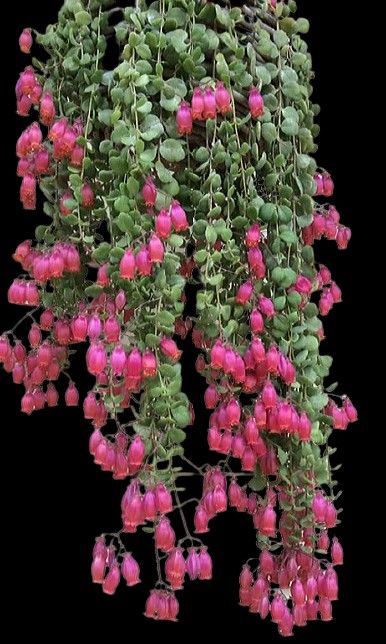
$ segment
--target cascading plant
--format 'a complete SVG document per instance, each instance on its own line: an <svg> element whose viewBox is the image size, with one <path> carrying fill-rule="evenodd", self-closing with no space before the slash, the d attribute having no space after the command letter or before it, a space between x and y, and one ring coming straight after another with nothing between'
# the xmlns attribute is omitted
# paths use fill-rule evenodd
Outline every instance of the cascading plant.
<svg viewBox="0 0 386 644"><path fill-rule="evenodd" d="M175 592L183 587L185 578L207 580L212 576L212 560L201 538L212 518L229 507L251 514L260 553L245 564L240 574L240 604L264 618L269 614L283 636L317 618L328 621L339 592L335 566L343 563L343 549L327 532L337 525L336 493L329 441L334 428L343 430L358 417L349 397L332 394L336 385L323 386L333 360L319 351L324 335L321 319L342 296L327 267L315 262L313 244L323 236L346 248L351 234L327 199L333 195L333 179L314 162L317 106L311 102L312 61L302 35L308 31L308 20L293 17L295 1L250 0L241 8L195 0L137 0L135 7L117 7L114 0L66 0L56 22L42 35L25 28L20 37L20 49L27 55L36 43L48 53L43 63L36 59L21 72L16 88L18 115L35 118L16 142L23 209L35 211L37 187L45 195L34 240L23 241L12 255L25 272L9 286L8 302L29 307L21 321L0 337L0 364L24 390L20 408L27 414L58 403L57 380L69 378L64 401L69 406L79 405L79 392L70 375L71 357L79 343L86 343L85 366L96 382L83 401L84 416L93 424L89 447L95 462L116 479L130 480L122 501L122 529L97 537L92 560L92 580L113 595L122 576L130 587L140 582L140 567L127 546L137 528L153 535L157 577L145 607L145 616L175 621L179 610ZM185 429L194 422L193 408L182 389L181 352L175 337L190 334L198 353L195 368L206 379L205 407L213 412L208 420L208 448L222 457L215 466L193 464L184 454ZM194 513L194 537L189 530L180 498L182 477L188 472L203 477L203 493ZM185 283L195 283L196 315L187 317ZM120 56L111 70L108 44L115 40ZM15 331L29 323L28 342L17 339Z"/></svg>

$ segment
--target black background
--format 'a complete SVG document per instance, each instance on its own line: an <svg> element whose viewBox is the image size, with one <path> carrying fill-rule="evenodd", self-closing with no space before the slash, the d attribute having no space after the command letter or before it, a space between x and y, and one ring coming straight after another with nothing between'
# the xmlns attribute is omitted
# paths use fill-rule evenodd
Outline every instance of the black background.
<svg viewBox="0 0 386 644"><path fill-rule="evenodd" d="M126 483L116 482L94 465L88 453L89 426L78 409L45 410L27 418L19 412L21 390L1 370L0 393L3 416L2 456L3 580L1 585L6 594L5 604L8 615L21 611L23 619L8 618L15 635L28 628L30 635L60 635L64 629L100 638L104 631L124 641L133 634L166 638L205 636L224 631L250 635L264 642L279 641L274 626L238 607L238 576L242 563L254 553L254 534L249 517L232 513L214 520L207 541L214 560L214 581L189 583L179 596L181 608L179 624L153 623L142 616L144 601L154 579L151 536L133 537L133 550L141 564L144 583L132 590L121 584L114 598L103 595L99 586L92 585L89 574L90 557L95 535L120 527L119 504ZM340 449L334 460L344 465L338 474L342 490L343 522L338 532L345 549L345 566L340 572L340 601L334 605L335 620L330 623L314 623L296 633L298 642L318 642L344 635L353 624L359 636L366 620L362 590L369 590L368 567L363 557L367 522L373 520L365 515L368 494L365 481L372 457L364 449L371 426L367 347L364 337L364 300L372 306L367 287L363 283L365 253L374 234L369 223L368 198L372 188L365 150L367 144L365 132L358 133L364 99L357 65L353 64L355 14L334 14L335 0L299 1L299 13L310 20L312 29L307 37L314 59L316 99L321 105L318 161L331 172L336 184L335 202L344 223L353 229L353 238L347 252L339 252L331 242L317 246L317 257L331 268L334 278L343 290L344 302L334 308L325 324L327 339L322 348L335 357L331 381L339 380L341 393L348 393L359 409L360 421L346 432L336 432L333 443ZM2 199L0 253L0 328L10 328L19 317L20 311L6 304L6 289L18 270L10 256L19 241L32 236L35 225L44 221L40 212L23 212L18 202L19 180L15 179L14 140L26 123L15 115L14 83L27 58L18 52L17 38L23 26L32 26L41 31L55 19L60 0L15 2L3 33L1 121L2 167ZM185 446L200 462L206 461L206 416L202 410L203 381L187 366L193 354L186 346L184 361L185 385L196 408L197 421ZM87 391L87 383L81 383L82 390Z"/></svg>

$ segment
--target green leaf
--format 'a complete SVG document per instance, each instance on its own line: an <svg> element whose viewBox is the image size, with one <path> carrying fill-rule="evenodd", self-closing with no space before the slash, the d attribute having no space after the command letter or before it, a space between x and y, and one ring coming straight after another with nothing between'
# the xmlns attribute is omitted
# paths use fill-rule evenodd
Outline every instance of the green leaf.
<svg viewBox="0 0 386 644"><path fill-rule="evenodd" d="M154 145L150 145L149 147L145 148L145 149L139 156L141 163L146 166L151 166L157 154L157 147Z"/></svg>
<svg viewBox="0 0 386 644"><path fill-rule="evenodd" d="M329 463L328 458L323 458L315 464L314 470L316 479L319 485L323 485L328 483L330 479L329 467Z"/></svg>
<svg viewBox="0 0 386 644"><path fill-rule="evenodd" d="M309 21L305 18L298 18L296 21L296 29L298 33L306 34L309 31L310 25Z"/></svg>
<svg viewBox="0 0 386 644"><path fill-rule="evenodd" d="M161 93L160 106L169 112L176 112L180 103L180 99L177 95L171 98L166 98L164 94L165 93Z"/></svg>
<svg viewBox="0 0 386 644"><path fill-rule="evenodd" d="M158 138L164 133L164 128L160 120L156 115L152 114L148 114L142 122L141 125L141 137L146 141L150 141Z"/></svg>
<svg viewBox="0 0 386 644"><path fill-rule="evenodd" d="M290 118L285 118L281 125L281 130L286 134L289 136L296 136L298 133L299 128L298 124L294 119Z"/></svg>
<svg viewBox="0 0 386 644"><path fill-rule="evenodd" d="M307 245L303 247L302 252L302 257L307 264L312 264L314 261L314 252L312 247Z"/></svg>
<svg viewBox="0 0 386 644"><path fill-rule="evenodd" d="M301 97L300 88L299 84L295 81L287 81L283 86L282 90L284 95L294 100L298 100Z"/></svg>
<svg viewBox="0 0 386 644"><path fill-rule="evenodd" d="M288 459L288 454L280 447L278 447L278 457L281 464L281 465L285 465L287 463Z"/></svg>
<svg viewBox="0 0 386 644"><path fill-rule="evenodd" d="M328 395L323 393L319 393L311 396L309 400L313 409L318 412L320 411L327 405L328 401Z"/></svg>
<svg viewBox="0 0 386 644"><path fill-rule="evenodd" d="M187 407L181 405L172 410L172 415L179 427L183 428L189 425L191 421L190 413Z"/></svg>
<svg viewBox="0 0 386 644"><path fill-rule="evenodd" d="M208 243L212 245L216 242L217 238L217 233L215 228L211 225L208 225L205 231L205 237Z"/></svg>
<svg viewBox="0 0 386 644"><path fill-rule="evenodd" d="M264 65L260 65L256 67L256 75L259 80L260 80L262 85L266 85L270 84L271 80L271 75Z"/></svg>
<svg viewBox="0 0 386 644"><path fill-rule="evenodd" d="M173 177L173 173L164 166L161 161L157 161L155 165L156 171L158 176L162 183L169 183L172 181Z"/></svg>
<svg viewBox="0 0 386 644"><path fill-rule="evenodd" d="M129 213L130 209L130 204L129 200L127 196L121 195L121 196L114 200L114 207L117 212Z"/></svg>
<svg viewBox="0 0 386 644"><path fill-rule="evenodd" d="M172 93L178 96L178 97L183 98L185 97L187 93L187 89L186 85L182 79L176 77L172 77L165 83L165 87L169 88L174 92Z"/></svg>
<svg viewBox="0 0 386 644"><path fill-rule="evenodd" d="M160 149L160 153L162 157L166 160L170 162L178 162L182 161L185 157L185 152L183 147L180 141L173 139L167 139L161 142Z"/></svg>
<svg viewBox="0 0 386 644"><path fill-rule="evenodd" d="M153 107L151 102L146 99L142 101L138 101L137 106L137 110L140 114L144 114L145 115L151 112L152 108Z"/></svg>
<svg viewBox="0 0 386 644"><path fill-rule="evenodd" d="M185 41L189 37L186 31L181 29L177 29L167 33L166 36L168 42L174 49L177 53L181 53L187 49L188 45Z"/></svg>
<svg viewBox="0 0 386 644"><path fill-rule="evenodd" d="M114 112L110 109L102 109L104 110L99 110L98 115L98 120L109 128L111 125L111 120L112 112Z"/></svg>
<svg viewBox="0 0 386 644"><path fill-rule="evenodd" d="M85 288L85 294L90 297L97 297L103 290L101 286L94 284Z"/></svg>
<svg viewBox="0 0 386 644"><path fill-rule="evenodd" d="M280 30L274 32L273 37L275 43L279 49L280 49L286 45L289 41L289 39L287 35L284 31Z"/></svg>
<svg viewBox="0 0 386 644"><path fill-rule="evenodd" d="M157 317L158 322L163 326L165 326L169 327L173 325L174 325L175 320L175 316L168 311L166 310L162 310L164 311L160 311Z"/></svg>
<svg viewBox="0 0 386 644"><path fill-rule="evenodd" d="M147 60L151 59L152 55L151 49L150 48L147 44L143 43L142 44L138 44L135 48L140 58Z"/></svg>
<svg viewBox="0 0 386 644"><path fill-rule="evenodd" d="M103 242L93 251L92 256L96 261L102 263L107 260L111 249L111 245L106 242Z"/></svg>
<svg viewBox="0 0 386 644"><path fill-rule="evenodd" d="M229 339L236 331L239 325L238 325L237 321L232 319L233 320L230 320L226 326L223 331L223 334L226 339Z"/></svg>
<svg viewBox="0 0 386 644"><path fill-rule="evenodd" d="M315 353L318 349L319 347L319 343L318 338L313 335L307 335L309 336L305 336L305 346L311 353Z"/></svg>
<svg viewBox="0 0 386 644"><path fill-rule="evenodd" d="M293 231L289 229L284 229L280 234L280 238L289 246L296 243L298 239L296 233Z"/></svg>
<svg viewBox="0 0 386 644"><path fill-rule="evenodd" d="M286 302L286 296L279 296L274 299L274 302L275 310L280 311L281 311L285 308Z"/></svg>
<svg viewBox="0 0 386 644"><path fill-rule="evenodd" d="M245 227L248 223L248 219L246 217L240 216L238 216L233 219L232 224L233 228L237 229L241 229Z"/></svg>
<svg viewBox="0 0 386 644"><path fill-rule="evenodd" d="M75 20L77 25L81 26L85 26L91 23L92 18L91 17L89 13L85 11L80 11L75 14Z"/></svg>
<svg viewBox="0 0 386 644"><path fill-rule="evenodd" d="M132 230L133 226L133 221L131 216L127 213L121 212L116 220L116 221L118 228L123 232L129 232Z"/></svg>
<svg viewBox="0 0 386 644"><path fill-rule="evenodd" d="M114 173L120 176L122 176L127 173L128 165L126 159L123 158L119 156L120 157L110 157L109 162L111 168Z"/></svg>
<svg viewBox="0 0 386 644"><path fill-rule="evenodd" d="M257 471L252 479L249 481L248 486L254 491L258 492L266 488L267 482L267 478L259 471Z"/></svg>
<svg viewBox="0 0 386 644"><path fill-rule="evenodd" d="M284 276L283 270L281 267L277 266L272 271L271 275L273 280L276 284L280 284L283 279L283 274Z"/></svg>
<svg viewBox="0 0 386 644"><path fill-rule="evenodd" d="M264 203L261 207L259 213L259 217L265 222L269 222L275 219L276 217L276 207L274 204L268 203Z"/></svg>
<svg viewBox="0 0 386 644"><path fill-rule="evenodd" d="M181 429L173 427L168 432L168 438L170 442L179 444L183 442L186 438L186 433Z"/></svg>
<svg viewBox="0 0 386 644"><path fill-rule="evenodd" d="M275 125L272 123L263 123L262 126L262 135L265 141L269 142L267 143L272 143L277 137L277 131Z"/></svg>
<svg viewBox="0 0 386 644"><path fill-rule="evenodd" d="M135 197L138 195L139 191L139 181L132 176L130 176L127 181L127 188L130 196Z"/></svg>
<svg viewBox="0 0 386 644"><path fill-rule="evenodd" d="M286 106L282 111L282 113L285 119L289 119L293 120L297 123L299 123L299 112L292 106Z"/></svg>
<svg viewBox="0 0 386 644"><path fill-rule="evenodd" d="M175 248L179 248L183 245L185 240L183 239L185 238L180 235L172 234L168 239L168 243L171 247Z"/></svg>
<svg viewBox="0 0 386 644"><path fill-rule="evenodd" d="M217 274L213 276L208 278L208 283L213 286L217 286L221 285L224 279L224 276L221 274Z"/></svg>
<svg viewBox="0 0 386 644"><path fill-rule="evenodd" d="M195 235L199 237L203 237L205 233L206 228L208 224L206 220L200 219L196 221L195 221L193 225L193 231Z"/></svg>

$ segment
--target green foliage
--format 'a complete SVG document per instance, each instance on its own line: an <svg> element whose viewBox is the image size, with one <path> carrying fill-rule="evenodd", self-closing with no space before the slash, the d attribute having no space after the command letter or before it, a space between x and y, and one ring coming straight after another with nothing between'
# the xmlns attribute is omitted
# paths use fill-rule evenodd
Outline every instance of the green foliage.
<svg viewBox="0 0 386 644"><path fill-rule="evenodd" d="M266 318L262 338L266 348L274 343L296 368L295 382L288 386L278 377L273 378L278 392L312 420L311 442L301 442L297 435L262 432L265 442L275 450L279 463L278 484L288 497L284 502L296 525L291 536L295 546L308 520L314 484L309 478L312 471L319 486L331 483L327 443L332 424L325 409L335 384L325 390L323 380L329 373L331 358L319 354L320 321L316 304L305 301L293 288L300 273L316 285L316 267L313 247L303 242L304 231L313 221L316 162L312 159L318 128L314 121L319 108L311 103L311 60L301 36L309 30L308 20L292 18L295 2L277 3L275 14L266 14L267 3L259 0L254 38L245 36L241 9L177 0L167 3L143 2L123 10L113 30L109 25L110 0L66 1L56 23L36 39L48 53L47 63L35 62L45 89L53 93L58 111L73 125L78 119L84 127L78 142L86 152L81 167L72 167L68 160L57 162L55 172L41 180L40 187L47 200L43 210L50 222L36 228L36 238L41 248L49 248L56 240L75 244L81 256L81 272L40 286L43 304L69 319L77 313L77 306L89 307L94 298L106 295L112 303L120 291L125 292L127 313L118 312L124 349L153 350L157 361L157 373L142 381L142 391L133 393L133 432L144 439L150 472L141 472L143 484L165 481L171 487L178 477L172 460L181 455L191 419L188 397L182 392L181 366L163 353L162 337L171 338L184 318L183 292L186 281L199 282L194 323L205 339L203 352L219 337L243 357L251 341L250 315L261 294L274 300L275 316ZM121 277L119 265L128 248L137 256L154 231L154 214L169 208L176 197L187 214L190 231L175 229L164 242L165 259L152 265L150 275L136 274L134 280ZM195 123L191 137L178 135L175 115L182 100L190 101L196 86L213 87L221 80L233 96L229 113ZM250 396L243 411L249 415L260 388L247 393L231 375L204 371L208 381L216 381L221 394ZM256 277L251 269L244 237L253 224L260 225L265 272ZM122 400L109 383L97 388L111 418L125 416ZM251 86L260 87L266 109L258 119L252 118L246 107ZM105 69L104 54L110 37L116 38L119 51L115 69ZM265 490L269 481L258 465L247 484L255 493ZM150 176L158 190L154 206L146 207L141 190ZM254 290L244 307L235 300L238 287L250 279ZM88 208L82 206L82 185L92 185L96 203ZM70 214L60 213L59 199L68 189L71 195L63 201ZM106 284L95 276L101 265L106 271ZM294 489L301 489L300 498L294 499Z"/></svg>

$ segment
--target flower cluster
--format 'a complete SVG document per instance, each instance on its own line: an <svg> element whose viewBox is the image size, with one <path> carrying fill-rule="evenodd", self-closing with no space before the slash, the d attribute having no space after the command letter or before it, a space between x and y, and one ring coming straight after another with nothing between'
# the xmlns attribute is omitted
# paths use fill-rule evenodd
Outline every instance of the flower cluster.
<svg viewBox="0 0 386 644"><path fill-rule="evenodd" d="M24 272L9 286L8 301L30 308L14 327L0 336L0 363L22 389L21 410L26 414L59 404L58 379L65 380L64 401L68 407L80 406L91 427L89 450L97 466L128 484L121 502L121 529L96 538L90 575L108 596L114 594L122 578L130 588L140 583L140 567L128 545L132 534L141 531L152 534L156 572L155 585L145 604L147 618L176 621L180 607L175 594L189 581L212 579L212 559L202 539L217 515L232 509L249 514L260 552L245 563L240 576L240 604L265 619L269 614L283 637L312 619L330 620L339 589L335 567L343 563L343 547L329 532L337 526L338 508L329 441L334 430L344 430L358 418L350 398L333 394L334 387L324 388L332 360L319 351L325 333L319 316L326 316L343 295L326 265L315 263L315 243L324 236L346 249L351 236L334 205L318 203L318 197L330 198L335 190L331 176L313 161L316 106L311 103L311 60L301 36L307 25L290 17L295 4L261 0L237 10L197 2L188 9L178 0L122 9L114 31L121 55L114 71L104 69L104 53L113 34L105 1L65 3L55 26L34 37L48 52L48 62L26 67L16 84L17 111L22 117L36 111L36 120L19 137L16 148L21 203L26 210L36 209L38 187L46 199L42 211L49 221L36 227L36 240L21 241L12 256ZM182 388L181 343L191 339L197 351L195 369L205 380L204 406L209 410L207 436L211 464L195 464L183 454L187 428L194 423L194 410ZM86 393L71 377L71 358L80 343L85 347L84 373L95 378ZM182 498L179 478L186 474L202 477L201 499ZM25 29L19 38L20 50L28 55L33 45L32 30ZM183 507L194 502L194 533L190 532ZM194 294L184 290L187 282L197 286ZM22 341L15 335L18 328L26 338Z"/></svg>

